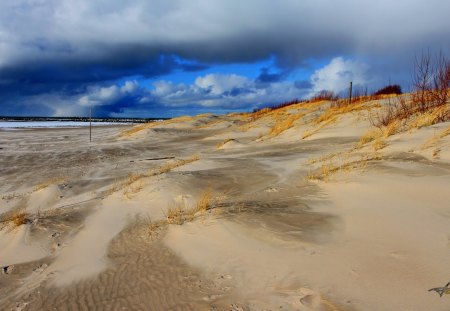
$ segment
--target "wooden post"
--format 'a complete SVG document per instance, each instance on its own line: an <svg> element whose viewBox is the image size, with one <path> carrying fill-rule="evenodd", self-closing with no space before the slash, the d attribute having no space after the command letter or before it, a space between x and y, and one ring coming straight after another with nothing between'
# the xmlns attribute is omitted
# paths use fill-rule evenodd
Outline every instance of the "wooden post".
<svg viewBox="0 0 450 311"><path fill-rule="evenodd" d="M92 108L90 108L90 127L89 125L90 133L90 143L92 140Z"/></svg>
<svg viewBox="0 0 450 311"><path fill-rule="evenodd" d="M352 81L350 82L349 91L349 104L353 103L352 102Z"/></svg>

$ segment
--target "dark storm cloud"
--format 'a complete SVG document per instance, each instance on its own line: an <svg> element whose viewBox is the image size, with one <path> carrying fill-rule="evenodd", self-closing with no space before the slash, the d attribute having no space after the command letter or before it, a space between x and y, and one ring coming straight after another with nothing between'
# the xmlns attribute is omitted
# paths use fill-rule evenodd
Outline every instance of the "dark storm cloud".
<svg viewBox="0 0 450 311"><path fill-rule="evenodd" d="M285 79L284 73L301 66L308 67L311 59L331 59L340 56L368 63L367 74L380 79L405 79L414 56L423 49L441 49L448 54L450 50L450 22L448 16L450 1L432 0L425 2L418 0L380 1L332 0L309 1L291 0L250 0L246 1L230 0L215 1L205 0L192 1L180 0L119 0L18 0L0 2L0 97L10 99L17 95L17 102L31 102L37 96L59 97L68 100L87 92L93 86L103 87L120 78L138 76L149 78L160 77L178 71L195 71L204 69L206 65L253 62L274 57L279 71L263 70L258 80L268 85ZM323 76L316 75L314 88L329 84ZM353 77L343 70L332 74ZM238 89L230 92L244 94L246 90ZM339 63L359 67L343 60ZM126 104L117 103L120 110Z"/></svg>
<svg viewBox="0 0 450 311"><path fill-rule="evenodd" d="M287 71L272 73L274 72L270 72L270 68L265 68L260 69L260 74L257 79L258 82L265 83L269 83L278 82L283 80L287 77L289 73Z"/></svg>

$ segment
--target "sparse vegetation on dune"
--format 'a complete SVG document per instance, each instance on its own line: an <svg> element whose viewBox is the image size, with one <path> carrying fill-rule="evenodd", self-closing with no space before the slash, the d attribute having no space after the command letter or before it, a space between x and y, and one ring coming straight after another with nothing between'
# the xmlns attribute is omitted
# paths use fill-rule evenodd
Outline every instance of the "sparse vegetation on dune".
<svg viewBox="0 0 450 311"><path fill-rule="evenodd" d="M165 219L154 221L147 219L147 226L149 235L153 235L156 231L165 226L170 225L181 225L188 221L192 221L204 214L208 211L212 209L217 205L219 200L218 197L214 197L212 191L208 189L203 192L200 196L195 204L191 206L188 202L183 199L175 202L170 205L165 215Z"/></svg>
<svg viewBox="0 0 450 311"><path fill-rule="evenodd" d="M298 114L292 114L282 118L277 118L275 119L275 123L271 129L270 130L268 135L272 137L280 135L282 133L287 130L291 128L297 120L304 116L304 114L300 113L296 113Z"/></svg>
<svg viewBox="0 0 450 311"><path fill-rule="evenodd" d="M1 215L0 216L0 230L7 228L11 230L12 230L25 224L29 222L30 216L24 209L14 209Z"/></svg>
<svg viewBox="0 0 450 311"><path fill-rule="evenodd" d="M38 191L46 188L52 185L60 184L65 182L67 181L67 177L63 176L57 176L59 177L54 177L44 181L40 183L34 187L34 191Z"/></svg>
<svg viewBox="0 0 450 311"><path fill-rule="evenodd" d="M103 192L103 195L107 196L112 194L118 191L125 189L124 193L129 199L134 194L138 193L144 186L141 180L144 178L161 175L167 173L176 168L199 160L201 156L197 155L194 155L186 159L181 159L173 161L170 161L155 169L150 169L145 173L130 173L126 179L122 181L117 181L113 183L113 185ZM136 185L135 183L139 181Z"/></svg>
<svg viewBox="0 0 450 311"><path fill-rule="evenodd" d="M415 63L413 79L414 91L408 96L398 96L394 102L389 101L382 109L371 114L370 118L373 125L377 127L386 127L395 122L401 122L408 126L406 128L411 129L418 128L450 120L450 61L441 54L436 57L434 62L430 54L423 54Z"/></svg>
<svg viewBox="0 0 450 311"><path fill-rule="evenodd" d="M134 126L131 128L123 131L120 135L121 138L129 137L146 129L152 128L154 126L156 122L148 122L150 123L145 123Z"/></svg>
<svg viewBox="0 0 450 311"><path fill-rule="evenodd" d="M194 120L194 117L188 116L182 116L170 119L161 121L154 121L137 125L132 127L132 128L125 130L120 134L120 137L125 138L130 137L144 130L153 128L158 126L162 126L180 122L183 122L190 121Z"/></svg>
<svg viewBox="0 0 450 311"><path fill-rule="evenodd" d="M340 159L330 159L324 163L317 169L309 171L307 175L307 179L310 180L322 181L326 182L331 180L331 177L338 173L345 172L349 172L356 169L362 170L371 162L381 160L381 157L377 154L373 155L362 155L359 159L355 160L350 160L350 156Z"/></svg>
<svg viewBox="0 0 450 311"><path fill-rule="evenodd" d="M234 139L230 138L225 140L224 141L217 144L216 143L216 148L219 149L225 145L226 144L232 141L234 141Z"/></svg>
<svg viewBox="0 0 450 311"><path fill-rule="evenodd" d="M450 135L450 127L448 127L448 128L439 133L435 135L434 135L424 143L423 142L422 146L419 148L423 150L434 146L439 140L449 135Z"/></svg>

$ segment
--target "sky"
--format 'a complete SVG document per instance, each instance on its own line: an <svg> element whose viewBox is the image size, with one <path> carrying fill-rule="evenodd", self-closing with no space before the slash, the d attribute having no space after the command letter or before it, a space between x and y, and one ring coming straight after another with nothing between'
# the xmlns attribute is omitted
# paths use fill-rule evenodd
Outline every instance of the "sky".
<svg viewBox="0 0 450 311"><path fill-rule="evenodd" d="M247 111L296 99L307 99L323 89L344 95L351 80L356 89L373 91L390 83L400 84L404 91L410 91L414 59L423 53L440 51L450 57L450 0L277 0L76 0L0 0L0 116L87 116L90 108L97 117L140 117L147 118L170 117L210 112L217 114L235 111Z"/></svg>

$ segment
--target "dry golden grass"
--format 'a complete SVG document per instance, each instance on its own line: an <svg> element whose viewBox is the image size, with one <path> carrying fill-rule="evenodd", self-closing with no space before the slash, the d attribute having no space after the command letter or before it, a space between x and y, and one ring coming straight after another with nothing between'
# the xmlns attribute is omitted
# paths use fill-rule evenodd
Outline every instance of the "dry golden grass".
<svg viewBox="0 0 450 311"><path fill-rule="evenodd" d="M386 126L382 128L383 133L383 137L387 138L388 137L393 135L399 132L401 128L401 120L394 120L391 122Z"/></svg>
<svg viewBox="0 0 450 311"><path fill-rule="evenodd" d="M307 114L307 113L319 108L325 101L319 101L314 103L300 102L281 107L269 108L264 108L252 113L240 114L240 118L247 123L242 125L238 128L244 131L253 127L255 122L259 120L267 124L274 122L273 131L274 136L278 135L285 130L291 127L293 122Z"/></svg>
<svg viewBox="0 0 450 311"><path fill-rule="evenodd" d="M449 135L450 135L450 127L449 127L437 135L434 135L424 143L422 145L420 149L423 150L432 147L441 139Z"/></svg>
<svg viewBox="0 0 450 311"><path fill-rule="evenodd" d="M307 175L308 180L322 181L326 182L331 180L334 175L341 172L346 172L348 173L355 169L363 170L367 166L370 161L374 161L381 160L381 157L377 154L370 156L366 155L359 158L361 159L354 160L344 159L340 161L330 161L327 163L322 164L319 168L313 171L309 171Z"/></svg>
<svg viewBox="0 0 450 311"><path fill-rule="evenodd" d="M201 129L210 127L217 124L224 122L224 120L214 120L210 122L209 122L196 126L197 129Z"/></svg>
<svg viewBox="0 0 450 311"><path fill-rule="evenodd" d="M185 201L181 201L168 208L166 216L166 220L167 224L171 224L182 225L186 220L186 215L188 208Z"/></svg>
<svg viewBox="0 0 450 311"><path fill-rule="evenodd" d="M207 191L203 192L198 201L194 209L194 214L198 212L202 212L203 213L210 209L213 203L212 194L213 193L209 190L205 190Z"/></svg>
<svg viewBox="0 0 450 311"><path fill-rule="evenodd" d="M415 129L420 128L425 126L429 126L438 123L438 122L443 114L449 109L447 106L440 106L442 107L437 107L424 112L417 115L415 117L409 124L409 129Z"/></svg>
<svg viewBox="0 0 450 311"><path fill-rule="evenodd" d="M315 134L321 130L322 129L333 123L337 118L337 116L334 116L325 121L322 122L316 127L306 131L302 134L302 139L308 138L309 137Z"/></svg>
<svg viewBox="0 0 450 311"><path fill-rule="evenodd" d="M366 132L360 139L357 148L361 148L366 144L375 140L374 145L375 151L384 148L387 144L380 138L387 138L395 134L400 131L401 127L401 122L397 120L394 120L386 126L378 128L371 129Z"/></svg>
<svg viewBox="0 0 450 311"><path fill-rule="evenodd" d="M255 112L251 114L251 118L253 122L254 121L266 115L272 111L272 109L270 108L263 108L263 109L256 111Z"/></svg>
<svg viewBox="0 0 450 311"><path fill-rule="evenodd" d="M197 161L200 159L199 155L194 155L190 157L190 158L167 162L167 163L160 167L155 170L150 169L147 173L147 177L159 175L169 172L173 169L193 162Z"/></svg>
<svg viewBox="0 0 450 311"><path fill-rule="evenodd" d="M180 122L183 122L190 121L194 120L194 117L188 116L180 116L182 117L173 118L168 120L160 121L156 121L140 124L133 127L131 129L125 130L120 134L120 137L124 138L132 136L144 130L152 128L158 126L162 126Z"/></svg>
<svg viewBox="0 0 450 311"><path fill-rule="evenodd" d="M126 187L124 191L124 195L129 199L131 199L133 196L134 195L138 193L143 189L144 185L141 179L133 184L131 184L127 187Z"/></svg>
<svg viewBox="0 0 450 311"><path fill-rule="evenodd" d="M377 139L382 136L383 132L379 129L377 128L375 129L371 129L361 136L360 140L359 141L359 146L362 146Z"/></svg>
<svg viewBox="0 0 450 311"><path fill-rule="evenodd" d="M387 145L386 141L381 138L378 138L374 141L373 146L374 151L378 151L386 147Z"/></svg>
<svg viewBox="0 0 450 311"><path fill-rule="evenodd" d="M286 117L278 115L275 116L275 122L274 126L270 130L268 135L272 137L280 135L280 134L289 129L295 124L293 123L305 115L300 113L298 114L293 114L289 115Z"/></svg>
<svg viewBox="0 0 450 311"><path fill-rule="evenodd" d="M67 177L60 176L58 177L54 177L47 180L39 184L34 187L34 191L38 191L46 188L52 185L59 184L63 183L67 181Z"/></svg>
<svg viewBox="0 0 450 311"><path fill-rule="evenodd" d="M4 213L0 216L0 230L4 228L8 228L12 230L25 224L29 222L30 215L23 209L14 209L14 210Z"/></svg>
<svg viewBox="0 0 450 311"><path fill-rule="evenodd" d="M228 139L227 139L222 142L218 143L216 146L217 149L219 149L229 142L234 141L234 139L230 139L232 138Z"/></svg>
<svg viewBox="0 0 450 311"><path fill-rule="evenodd" d="M149 230L155 230L159 228L164 225L168 225L172 224L177 225L181 225L187 221L193 221L195 218L213 208L217 203L218 198L213 198L213 193L209 190L207 190L202 193L197 202L194 206L190 206L185 200L180 200L173 203L168 209L165 215L165 219L157 222L150 222Z"/></svg>
<svg viewBox="0 0 450 311"><path fill-rule="evenodd" d="M441 149L437 148L435 149L434 149L432 154L433 158L438 158L439 156L440 151L441 153Z"/></svg>
<svg viewBox="0 0 450 311"><path fill-rule="evenodd" d="M160 167L155 169L149 169L145 174L139 173L130 173L126 179L121 181L115 181L111 187L103 192L103 196L108 196L118 191L125 189L124 193L129 199L134 194L138 193L144 186L142 182L141 182L136 185L133 184L144 178L160 175L170 172L172 169L191 163L200 159L199 155L194 155L186 159L183 159L172 161L166 163Z"/></svg>
<svg viewBox="0 0 450 311"><path fill-rule="evenodd" d="M313 121L317 124L330 120L335 121L338 115L364 110L368 110L372 107L371 106L364 102L350 104L346 104L346 102L342 102L342 103L335 105L331 106L327 109L316 119Z"/></svg>
<svg viewBox="0 0 450 311"><path fill-rule="evenodd" d="M339 151L337 152L328 154L318 157L309 159L307 163L310 165L316 164L317 163L329 161L335 158L344 156L344 155L349 153L345 151Z"/></svg>
<svg viewBox="0 0 450 311"><path fill-rule="evenodd" d="M150 123L145 123L134 126L131 128L123 131L120 135L121 138L129 137L146 129L148 129L154 127L156 123L160 123L158 122L148 122Z"/></svg>

